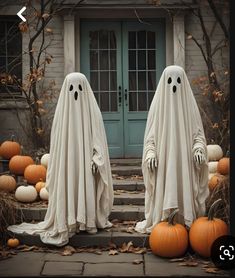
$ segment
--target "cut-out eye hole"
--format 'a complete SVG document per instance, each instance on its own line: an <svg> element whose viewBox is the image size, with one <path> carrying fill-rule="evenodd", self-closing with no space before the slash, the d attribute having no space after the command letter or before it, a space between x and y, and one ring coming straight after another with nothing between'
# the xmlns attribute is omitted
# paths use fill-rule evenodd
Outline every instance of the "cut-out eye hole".
<svg viewBox="0 0 235 278"><path fill-rule="evenodd" d="M179 78L178 76L177 81L180 85L181 81L180 76Z"/></svg>
<svg viewBox="0 0 235 278"><path fill-rule="evenodd" d="M79 83L79 90L82 91L82 87Z"/></svg>
<svg viewBox="0 0 235 278"><path fill-rule="evenodd" d="M71 83L69 90L72 91L73 89L73 85Z"/></svg>
<svg viewBox="0 0 235 278"><path fill-rule="evenodd" d="M168 79L168 83L169 85L172 81L171 77L169 77Z"/></svg>

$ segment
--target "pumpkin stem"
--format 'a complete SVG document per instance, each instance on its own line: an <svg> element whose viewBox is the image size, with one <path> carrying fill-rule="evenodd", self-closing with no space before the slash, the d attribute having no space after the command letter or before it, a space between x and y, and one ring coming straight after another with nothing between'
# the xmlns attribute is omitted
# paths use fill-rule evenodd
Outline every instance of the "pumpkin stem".
<svg viewBox="0 0 235 278"><path fill-rule="evenodd" d="M175 216L179 211L178 207L177 209L176 209L172 212L170 214L168 218L168 224L170 225L174 225L174 218Z"/></svg>
<svg viewBox="0 0 235 278"><path fill-rule="evenodd" d="M16 137L13 133L11 136L11 139L9 139L13 142L14 142Z"/></svg>
<svg viewBox="0 0 235 278"><path fill-rule="evenodd" d="M212 220L214 219L214 215L217 208L220 204L222 200L221 198L217 200L211 205L211 206L208 213L208 220Z"/></svg>

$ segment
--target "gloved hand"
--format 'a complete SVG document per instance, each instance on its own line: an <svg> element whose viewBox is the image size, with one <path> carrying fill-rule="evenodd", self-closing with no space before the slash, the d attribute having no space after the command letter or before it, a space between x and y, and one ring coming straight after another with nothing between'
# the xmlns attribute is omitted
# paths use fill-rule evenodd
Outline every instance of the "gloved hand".
<svg viewBox="0 0 235 278"><path fill-rule="evenodd" d="M203 164L204 162L205 164L206 159L205 155L202 149L198 148L200 149L196 149L193 156L195 163L197 163L199 165Z"/></svg>
<svg viewBox="0 0 235 278"><path fill-rule="evenodd" d="M157 167L157 161L156 157L152 156L148 158L147 159L147 166L149 170L153 171L155 167L156 169Z"/></svg>
<svg viewBox="0 0 235 278"><path fill-rule="evenodd" d="M98 167L94 161L92 159L91 166L91 167L93 175L97 174L98 172Z"/></svg>

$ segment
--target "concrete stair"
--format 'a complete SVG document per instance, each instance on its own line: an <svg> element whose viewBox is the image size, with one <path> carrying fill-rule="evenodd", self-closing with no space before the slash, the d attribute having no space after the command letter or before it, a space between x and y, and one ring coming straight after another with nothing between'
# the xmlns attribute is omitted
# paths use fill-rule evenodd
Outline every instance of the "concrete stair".
<svg viewBox="0 0 235 278"><path fill-rule="evenodd" d="M144 185L142 177L141 164L141 159L111 159L111 165L113 178L114 196L114 204L109 219L115 223L115 221L132 221L136 222L144 219ZM129 226L129 230L125 233L125 229L121 228L113 227L107 230L99 230L97 234L91 235L85 232L81 232L73 236L70 240L69 244L78 247L83 246L108 245L110 241L118 245L122 245L122 243L132 241L135 246L148 246L148 236L144 234L140 234L134 231L132 223L132 227ZM33 222L43 221L47 208L45 207L23 207L18 211L22 220L28 222ZM17 235L22 244L35 245L43 245L39 236Z"/></svg>

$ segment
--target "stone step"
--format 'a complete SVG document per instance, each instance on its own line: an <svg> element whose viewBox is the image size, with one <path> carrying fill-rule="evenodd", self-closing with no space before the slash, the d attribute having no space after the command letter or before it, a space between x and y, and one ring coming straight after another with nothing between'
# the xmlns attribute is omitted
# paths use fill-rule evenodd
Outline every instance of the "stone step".
<svg viewBox="0 0 235 278"><path fill-rule="evenodd" d="M137 159L139 158L122 158L124 159L120 158L122 159L110 159L110 162L111 166L124 165L129 166L127 165L132 166L141 166L142 162L142 159L141 158Z"/></svg>
<svg viewBox="0 0 235 278"><path fill-rule="evenodd" d="M142 170L141 166L124 165L116 165L118 166L113 166L111 167L112 173L115 179L115 175L124 176L128 176L137 175L142 176Z"/></svg>
<svg viewBox="0 0 235 278"><path fill-rule="evenodd" d="M119 231L111 228L107 230L100 230L95 234L91 235L86 232L80 232L71 237L68 244L74 247L93 247L97 246L101 247L105 247L110 245L110 243L114 243L117 247L121 247L123 243L127 243L131 241L134 246L145 247L149 248L149 236L146 234L142 234L135 232L130 233L126 232ZM25 244L30 246L34 245L39 246L48 246L42 242L39 235L16 234L21 244Z"/></svg>
<svg viewBox="0 0 235 278"><path fill-rule="evenodd" d="M133 191L125 192L127 191L116 190L118 191L114 191L114 205L144 205L144 199L145 195L144 192Z"/></svg>
<svg viewBox="0 0 235 278"><path fill-rule="evenodd" d="M113 186L114 190L119 190L136 191L143 191L145 188L143 180L131 179L132 178L127 178L125 179L113 179Z"/></svg>
<svg viewBox="0 0 235 278"><path fill-rule="evenodd" d="M121 220L134 220L138 221L144 219L144 205L136 205L132 204L134 205L113 205L113 207L111 213L109 217L110 220L116 219ZM17 210L18 212L19 218L23 220L21 221L31 222L32 220L37 221L43 221L46 213L47 209L46 207L22 207Z"/></svg>

